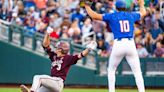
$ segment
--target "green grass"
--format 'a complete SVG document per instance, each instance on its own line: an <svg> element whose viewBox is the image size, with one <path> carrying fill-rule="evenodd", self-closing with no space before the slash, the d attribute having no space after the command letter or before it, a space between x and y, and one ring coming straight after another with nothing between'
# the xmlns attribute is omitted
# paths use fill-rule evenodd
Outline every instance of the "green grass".
<svg viewBox="0 0 164 92"><path fill-rule="evenodd" d="M80 89L74 88L76 89L70 88L72 89L66 88L65 88L63 92L108 92L108 90L106 89ZM21 92L19 88L0 88L0 92ZM115 91L117 92L139 92L135 89L119 89L117 90ZM164 90L146 90L146 92L164 92Z"/></svg>

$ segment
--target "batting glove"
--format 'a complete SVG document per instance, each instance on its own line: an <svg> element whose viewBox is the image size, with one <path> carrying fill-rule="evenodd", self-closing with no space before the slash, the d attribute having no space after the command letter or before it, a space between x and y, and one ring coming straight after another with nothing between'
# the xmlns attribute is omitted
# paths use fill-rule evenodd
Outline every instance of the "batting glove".
<svg viewBox="0 0 164 92"><path fill-rule="evenodd" d="M97 43L94 41L89 42L86 46L86 48L88 48L90 50L95 50L97 47Z"/></svg>
<svg viewBox="0 0 164 92"><path fill-rule="evenodd" d="M53 32L53 28L49 26L48 28L47 26L47 33L50 34Z"/></svg>

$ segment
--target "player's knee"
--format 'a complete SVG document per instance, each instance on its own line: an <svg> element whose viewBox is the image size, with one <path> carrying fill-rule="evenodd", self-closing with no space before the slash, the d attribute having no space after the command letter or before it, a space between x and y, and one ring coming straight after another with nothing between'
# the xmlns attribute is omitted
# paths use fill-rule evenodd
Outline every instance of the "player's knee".
<svg viewBox="0 0 164 92"><path fill-rule="evenodd" d="M36 75L32 78L35 79L39 79L40 77L40 75Z"/></svg>
<svg viewBox="0 0 164 92"><path fill-rule="evenodd" d="M112 75L115 74L115 69L108 68L107 71L108 71L108 75Z"/></svg>

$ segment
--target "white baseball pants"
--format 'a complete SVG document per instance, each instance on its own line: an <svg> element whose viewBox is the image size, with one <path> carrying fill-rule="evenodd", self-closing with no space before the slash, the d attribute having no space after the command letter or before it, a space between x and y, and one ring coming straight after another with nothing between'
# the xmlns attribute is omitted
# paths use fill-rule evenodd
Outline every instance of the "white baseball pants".
<svg viewBox="0 0 164 92"><path fill-rule="evenodd" d="M64 86L63 79L62 79L58 77L53 77L46 75L35 75L33 79L33 83L31 89L29 89L35 92L61 92L62 91Z"/></svg>
<svg viewBox="0 0 164 92"><path fill-rule="evenodd" d="M111 55L109 59L108 72L108 80L109 92L115 92L115 74L117 67L120 63L123 58L124 57L125 57L128 63L129 64L134 75L136 84L139 92L145 92L144 82L143 79L141 70L140 65L140 61L137 53L135 44L133 39L124 38L119 41L117 40L118 39L114 40L114 44L112 50Z"/></svg>

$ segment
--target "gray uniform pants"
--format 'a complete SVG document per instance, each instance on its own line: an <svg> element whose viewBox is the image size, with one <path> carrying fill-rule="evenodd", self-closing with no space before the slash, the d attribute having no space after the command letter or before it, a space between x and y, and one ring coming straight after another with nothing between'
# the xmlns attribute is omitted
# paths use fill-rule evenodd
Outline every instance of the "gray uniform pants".
<svg viewBox="0 0 164 92"><path fill-rule="evenodd" d="M46 75L35 75L33 79L33 83L31 89L32 91L39 92L61 92L62 91L64 86L63 79L62 79L59 77L53 77Z"/></svg>

